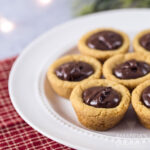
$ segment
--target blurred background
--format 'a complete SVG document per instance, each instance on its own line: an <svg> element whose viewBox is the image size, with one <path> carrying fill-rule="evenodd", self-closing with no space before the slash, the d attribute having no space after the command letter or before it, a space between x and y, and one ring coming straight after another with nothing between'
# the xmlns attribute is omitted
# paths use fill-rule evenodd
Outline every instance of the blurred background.
<svg viewBox="0 0 150 150"><path fill-rule="evenodd" d="M101 11L106 10L122 8L150 8L150 0L0 0L0 59L2 59L19 54L30 42L41 34L47 31L53 27L57 25L79 16Z"/></svg>

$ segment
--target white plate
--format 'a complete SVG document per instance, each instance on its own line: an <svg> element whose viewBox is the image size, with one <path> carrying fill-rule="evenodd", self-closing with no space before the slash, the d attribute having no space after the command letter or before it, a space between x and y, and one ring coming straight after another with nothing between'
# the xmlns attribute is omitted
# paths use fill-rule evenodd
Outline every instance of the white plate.
<svg viewBox="0 0 150 150"><path fill-rule="evenodd" d="M123 149L149 149L150 143L150 131L142 127L138 122L132 108L131 107L125 117L119 125L109 131L101 132L92 131L85 128L81 125L77 119L70 102L56 95L49 85L48 85L45 77L48 66L59 57L65 54L77 52L75 47L81 35L92 29L99 27L113 27L125 31L130 37L132 39L134 35L143 29L150 28L150 10L146 9L141 10L139 9L126 9L124 10L119 10L103 12L79 18L59 26L51 30L37 39L24 50L15 63L12 69L9 80L9 90L12 102L16 110L25 121L36 130L49 138L50 138L68 146L78 149L88 149L92 150L105 149L114 149L118 150Z"/></svg>

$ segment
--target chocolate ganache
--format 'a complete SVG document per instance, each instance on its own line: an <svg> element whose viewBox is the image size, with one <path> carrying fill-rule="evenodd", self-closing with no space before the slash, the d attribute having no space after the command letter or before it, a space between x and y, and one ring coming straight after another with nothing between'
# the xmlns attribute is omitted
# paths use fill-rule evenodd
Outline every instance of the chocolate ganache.
<svg viewBox="0 0 150 150"><path fill-rule="evenodd" d="M94 73L94 70L92 66L86 63L81 61L77 62L73 61L74 62L68 62L59 66L55 71L56 74L58 78L63 79L61 80L72 81L80 81L88 77Z"/></svg>
<svg viewBox="0 0 150 150"><path fill-rule="evenodd" d="M120 103L121 97L120 93L119 93L110 87L109 87L97 86L99 87L94 87L86 89L83 93L82 95L83 101L85 104L99 108L111 108L115 107Z"/></svg>
<svg viewBox="0 0 150 150"><path fill-rule="evenodd" d="M148 87L144 89L141 96L141 100L146 107L150 108L150 86L148 86Z"/></svg>
<svg viewBox="0 0 150 150"><path fill-rule="evenodd" d="M150 50L150 33L149 33L147 34L146 34L140 38L139 42L141 46L148 50L149 52Z"/></svg>
<svg viewBox="0 0 150 150"><path fill-rule="evenodd" d="M127 61L117 66L115 66L117 67L113 69L113 73L117 78L124 79L135 79L143 76L149 73L150 71L150 65L142 61L137 61L133 59L128 61Z"/></svg>
<svg viewBox="0 0 150 150"><path fill-rule="evenodd" d="M115 50L119 48L123 43L123 39L122 36L115 32L109 31L101 31L103 32L99 32L94 34L87 39L87 43L88 47L93 48L91 49L106 50Z"/></svg>

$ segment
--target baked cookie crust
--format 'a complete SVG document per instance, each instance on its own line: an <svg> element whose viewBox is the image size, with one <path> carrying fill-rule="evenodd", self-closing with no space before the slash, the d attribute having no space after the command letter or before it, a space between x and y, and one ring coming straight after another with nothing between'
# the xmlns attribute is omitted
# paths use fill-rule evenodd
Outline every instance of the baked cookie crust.
<svg viewBox="0 0 150 150"><path fill-rule="evenodd" d="M82 83L75 87L72 93L71 94L70 98L72 105L81 124L82 124L86 127L95 130L101 130L99 131L107 130L113 127L122 119L126 112L129 106L130 102L130 94L127 88L124 87L124 86L114 82L104 79L94 79L96 80L91 80L82 82ZM83 91L91 87L95 87L96 86L107 86L111 87L115 90L120 93L122 97L120 102L119 105L113 108L98 108L91 106L88 105L83 102L82 95Z"/></svg>
<svg viewBox="0 0 150 150"><path fill-rule="evenodd" d="M93 30L89 32L82 36L78 43L78 47L80 52L85 55L91 56L98 59L103 61L114 55L118 54L125 53L128 51L129 45L129 39L127 34L121 31L111 28L100 28ZM112 31L117 33L121 35L123 39L123 43L121 47L115 50L105 50L107 51L94 49L88 47L86 43L87 39L94 34L98 32L100 32L101 31Z"/></svg>
<svg viewBox="0 0 150 150"><path fill-rule="evenodd" d="M145 53L146 54L150 54L150 51L146 50L145 48L140 45L139 41L141 37L148 33L150 33L150 29L146 29L148 30L144 30L138 33L134 38L133 43L133 47L136 52L140 52L144 54Z"/></svg>
<svg viewBox="0 0 150 150"><path fill-rule="evenodd" d="M147 81L146 81L143 83L137 86L132 93L132 101L131 99L132 105L133 107L139 119L139 120L144 127L150 129L150 109L145 106L142 102L141 99L141 95L144 89L148 87L149 85L150 87L150 80L149 80Z"/></svg>
<svg viewBox="0 0 150 150"><path fill-rule="evenodd" d="M145 76L134 79L120 79L116 77L113 73L113 69L118 65L123 63L132 59L134 59L138 61L143 61L150 65L150 57L149 55L145 55L142 53L135 52L133 53L129 53L124 55L122 54L117 55L112 57L105 61L105 62L103 66L103 74L105 78L119 83L122 84L130 89L133 89L134 88L141 83L145 81L150 79L150 73L149 73L146 75Z"/></svg>
<svg viewBox="0 0 150 150"><path fill-rule="evenodd" d="M68 98L69 98L72 91L75 86L82 82L87 80L92 79L100 78L102 70L102 67L100 62L94 58L88 56L78 55L67 55L69 56L65 56L55 61L49 68L47 73L47 77L52 87L57 94L63 97ZM81 81L75 82L68 81L62 80L56 76L55 71L56 68L65 63L66 63L72 61L82 61L89 64L93 67L94 71L94 73L92 75L85 79Z"/></svg>

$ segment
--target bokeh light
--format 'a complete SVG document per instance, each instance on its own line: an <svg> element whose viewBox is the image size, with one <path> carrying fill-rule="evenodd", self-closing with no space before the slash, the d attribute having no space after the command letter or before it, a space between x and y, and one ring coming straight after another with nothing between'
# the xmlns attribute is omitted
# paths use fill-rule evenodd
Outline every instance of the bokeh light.
<svg viewBox="0 0 150 150"><path fill-rule="evenodd" d="M44 6L45 5L47 5L51 3L53 1L51 0L38 0L40 4Z"/></svg>
<svg viewBox="0 0 150 150"><path fill-rule="evenodd" d="M14 23L13 23L5 18L4 17L0 17L0 31L6 33L11 32L14 28L15 27Z"/></svg>

